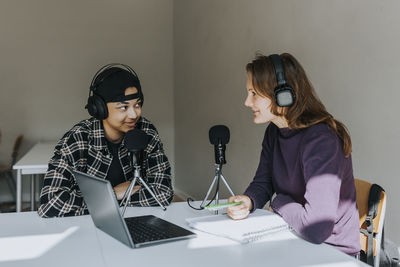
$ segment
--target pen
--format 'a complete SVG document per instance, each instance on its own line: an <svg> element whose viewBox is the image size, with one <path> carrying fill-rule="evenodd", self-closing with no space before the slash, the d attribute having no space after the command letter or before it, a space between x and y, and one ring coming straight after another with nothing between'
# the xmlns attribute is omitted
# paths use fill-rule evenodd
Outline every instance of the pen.
<svg viewBox="0 0 400 267"><path fill-rule="evenodd" d="M234 206L242 204L243 202L239 201L241 202L230 202L219 204L205 206L204 208L210 210L217 210L225 208L230 206Z"/></svg>

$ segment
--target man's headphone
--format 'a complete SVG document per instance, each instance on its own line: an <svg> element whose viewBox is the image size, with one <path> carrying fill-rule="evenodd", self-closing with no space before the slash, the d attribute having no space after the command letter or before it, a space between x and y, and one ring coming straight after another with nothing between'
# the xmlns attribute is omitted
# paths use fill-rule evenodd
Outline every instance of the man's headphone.
<svg viewBox="0 0 400 267"><path fill-rule="evenodd" d="M112 63L104 66L97 71L92 80L90 87L89 96L87 101L87 105L85 107L88 111L89 114L97 119L102 120L106 119L108 116L108 111L106 103L102 97L95 93L98 87L108 76L121 70L126 70L136 77L139 80L138 76L134 70L129 66L124 64L116 63ZM112 71L111 68L115 68ZM111 71L106 72L107 70Z"/></svg>
<svg viewBox="0 0 400 267"><path fill-rule="evenodd" d="M284 70L281 58L278 54L273 54L269 56L273 64L277 81L277 85L274 90L274 95L275 101L279 107L288 107L293 105L296 99L294 91L292 87L286 83Z"/></svg>

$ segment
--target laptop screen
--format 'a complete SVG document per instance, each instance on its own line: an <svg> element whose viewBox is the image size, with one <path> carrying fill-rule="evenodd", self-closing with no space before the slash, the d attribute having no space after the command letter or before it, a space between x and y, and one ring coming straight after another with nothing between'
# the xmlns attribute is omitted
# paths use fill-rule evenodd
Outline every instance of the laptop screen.
<svg viewBox="0 0 400 267"><path fill-rule="evenodd" d="M97 178L78 171L74 171L75 178L82 193L86 204L95 225L100 229L128 246L133 247L134 245L127 228L121 215L117 200L116 200L114 192L109 181Z"/></svg>

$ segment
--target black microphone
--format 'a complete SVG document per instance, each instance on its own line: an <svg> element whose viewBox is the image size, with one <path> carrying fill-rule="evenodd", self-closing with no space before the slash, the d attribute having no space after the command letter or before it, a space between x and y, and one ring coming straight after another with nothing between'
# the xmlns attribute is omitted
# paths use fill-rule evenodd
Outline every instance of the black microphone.
<svg viewBox="0 0 400 267"><path fill-rule="evenodd" d="M226 144L229 143L230 136L230 132L228 127L224 125L216 125L212 127L211 127L209 131L209 137L210 143L214 145L215 157L215 163L220 165L225 164L226 164L225 152L226 148Z"/></svg>
<svg viewBox="0 0 400 267"><path fill-rule="evenodd" d="M220 178L222 175L222 165L226 163L225 154L226 144L229 143L230 135L229 128L224 125L216 125L211 127L209 131L209 137L210 143L214 145L215 159L215 163L219 165L216 169L217 176L215 177L213 182L205 198L198 209L189 203L194 200L187 197L187 202L190 207L196 210L203 210L205 206L209 205L216 199L218 199L219 188ZM211 200L206 205L205 203L213 185L216 180L216 188L215 193Z"/></svg>
<svg viewBox="0 0 400 267"><path fill-rule="evenodd" d="M149 140L149 136L143 131L139 129L135 129L128 131L125 136L125 145L127 149L131 152L133 158L132 160L134 165L141 160L141 152L147 147Z"/></svg>

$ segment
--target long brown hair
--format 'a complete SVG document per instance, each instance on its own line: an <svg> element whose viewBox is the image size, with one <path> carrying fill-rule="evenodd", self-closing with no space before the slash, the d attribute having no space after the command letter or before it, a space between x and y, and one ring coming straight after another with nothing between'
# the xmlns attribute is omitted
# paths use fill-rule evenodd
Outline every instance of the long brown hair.
<svg viewBox="0 0 400 267"><path fill-rule="evenodd" d="M325 123L334 130L343 143L343 150L347 158L352 151L352 145L350 136L348 130L344 124L334 118L326 109L317 95L303 68L300 64L293 56L288 53L284 53L280 55L285 73L286 81L293 89L296 97L295 102L291 107L279 107L274 100L274 89L277 85L277 81L273 64L270 58L261 54L257 54L255 59L246 65L246 71L251 74L253 86L258 95L271 99L271 111L274 115L283 117L287 120L289 128L294 129L299 129L306 128L321 122Z"/></svg>

